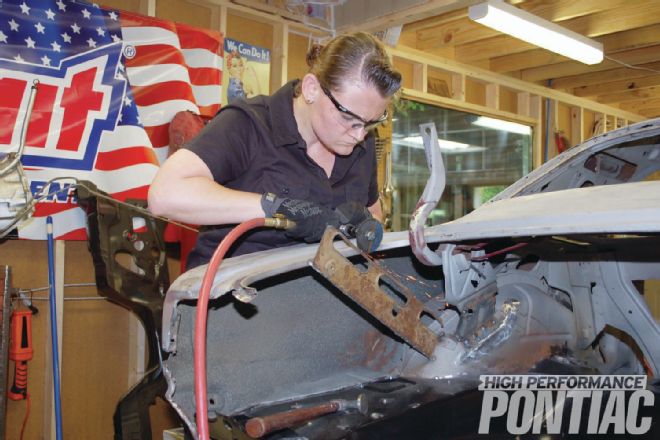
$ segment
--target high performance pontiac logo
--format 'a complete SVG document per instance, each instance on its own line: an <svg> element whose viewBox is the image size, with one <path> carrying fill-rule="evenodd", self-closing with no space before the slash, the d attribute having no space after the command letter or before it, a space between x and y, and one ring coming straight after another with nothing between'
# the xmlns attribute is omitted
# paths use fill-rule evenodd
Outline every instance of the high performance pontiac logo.
<svg viewBox="0 0 660 440"><path fill-rule="evenodd" d="M479 389L483 391L483 397L480 421L478 430L479 434L489 434L491 420L505 416L507 430L511 435L534 434L558 434L562 432L562 425L569 428L563 430L569 434L605 434L610 433L640 435L648 432L652 424L652 417L639 417L639 412L642 407L653 407L655 394L646 388L647 377L642 375L481 375ZM564 405L570 406L570 414L565 414Z"/></svg>

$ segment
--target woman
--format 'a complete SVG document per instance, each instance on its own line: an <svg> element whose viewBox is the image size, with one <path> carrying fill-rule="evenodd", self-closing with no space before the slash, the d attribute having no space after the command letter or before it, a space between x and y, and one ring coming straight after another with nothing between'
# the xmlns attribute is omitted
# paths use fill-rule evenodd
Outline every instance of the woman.
<svg viewBox="0 0 660 440"><path fill-rule="evenodd" d="M302 79L290 82L269 97L260 96L247 100L238 100L222 109L195 139L173 155L162 165L149 190L149 208L154 214L193 224L220 225L203 229L188 262L188 268L207 263L218 244L234 224L253 218L280 214L296 222L296 228L284 232L275 230L257 230L246 234L230 252L233 256L276 247L319 240L327 224L338 224L338 215L356 217L355 206L379 219L382 214L378 198L376 175L375 140L370 130L387 119L387 105L400 86L401 74L394 70L381 43L371 35L362 32L337 36L322 47L314 45L306 57L310 70Z"/></svg>

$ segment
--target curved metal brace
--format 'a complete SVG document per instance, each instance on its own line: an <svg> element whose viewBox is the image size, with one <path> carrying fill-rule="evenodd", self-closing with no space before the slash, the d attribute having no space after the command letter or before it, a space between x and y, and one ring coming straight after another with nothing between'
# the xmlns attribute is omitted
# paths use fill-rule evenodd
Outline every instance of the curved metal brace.
<svg viewBox="0 0 660 440"><path fill-rule="evenodd" d="M424 234L424 227L426 220L431 212L437 205L443 193L446 183L446 179L445 170L435 127L435 123L427 123L425 124L420 124L420 131L423 141L428 165L431 173L421 197L417 204L416 208L412 215L409 228L409 238L411 249L420 262L426 265L442 265L442 257L428 248Z"/></svg>

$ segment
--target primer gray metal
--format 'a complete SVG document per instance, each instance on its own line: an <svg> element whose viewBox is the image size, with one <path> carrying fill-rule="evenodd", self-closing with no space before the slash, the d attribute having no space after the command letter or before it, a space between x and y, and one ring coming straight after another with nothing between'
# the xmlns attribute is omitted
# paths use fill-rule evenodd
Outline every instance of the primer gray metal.
<svg viewBox="0 0 660 440"><path fill-rule="evenodd" d="M616 232L621 233L652 232L660 232L660 181L649 181L624 184L572 189L499 200L486 205L483 209L478 209L457 220L433 227L428 229L427 236L430 241L451 242L501 237L524 237Z"/></svg>
<svg viewBox="0 0 660 440"><path fill-rule="evenodd" d="M429 265L442 265L442 258L428 248L425 237L425 222L429 215L439 202L444 190L446 182L445 171L435 125L433 122L426 124L420 124L420 132L422 137L430 175L422 195L411 217L409 228L409 238L411 249L420 262Z"/></svg>
<svg viewBox="0 0 660 440"><path fill-rule="evenodd" d="M375 321L307 266L319 245L304 245L228 259L216 275L211 297L220 301L209 312L209 393L215 400L210 410L229 417L251 408L328 392L390 376L427 379L489 373L525 372L544 359L552 358L568 364L578 364L602 373L644 374L646 364L654 376L660 374L660 330L633 282L658 278L660 271L660 189L657 182L638 182L660 168L660 119L610 133L574 148L506 190L501 196L460 220L426 229L425 242L436 245L442 268L419 265L408 242L407 232L387 233L379 250L382 265L401 277L417 299L436 312L444 333L428 359ZM163 320L163 348L171 354L163 365L169 386L167 397L193 429L192 342L193 307L196 300L205 266L183 274L172 285L166 296ZM503 240L525 241L529 244L497 259L475 261L487 251L465 245L477 241L495 246ZM355 251L342 243L334 243L337 251L359 265ZM257 292L252 304L238 303L229 293L244 299ZM257 313L241 313L253 306ZM587 182L597 186L578 188Z"/></svg>
<svg viewBox="0 0 660 440"><path fill-rule="evenodd" d="M523 177L492 199L490 203L505 199L526 195L582 187L585 182L590 181L594 186L640 181L660 167L660 118L639 123L594 137L577 146L570 148L562 154L555 157ZM618 180L615 173L608 172L604 169L599 172L592 172L584 168L584 164L587 158L602 152L607 151L637 165L636 172L624 181ZM621 147L627 144L638 144L633 146Z"/></svg>

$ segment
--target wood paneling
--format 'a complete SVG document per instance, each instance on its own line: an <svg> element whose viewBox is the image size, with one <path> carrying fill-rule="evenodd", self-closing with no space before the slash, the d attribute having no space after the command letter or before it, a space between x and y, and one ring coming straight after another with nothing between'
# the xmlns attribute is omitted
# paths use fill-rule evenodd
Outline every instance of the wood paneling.
<svg viewBox="0 0 660 440"><path fill-rule="evenodd" d="M551 87L611 105L615 108L625 108L647 117L660 116L655 100L655 89L660 86L660 2L652 0L517 0L508 2L539 17L555 22L568 29L601 42L605 48L606 59L599 64L588 66L500 33L470 20L465 5L456 3L455 10L415 22L404 24L399 44L496 72L529 82L545 85L552 79ZM626 82L636 78L645 78L642 82L629 88ZM639 67L656 71L639 70Z"/></svg>
<svg viewBox="0 0 660 440"><path fill-rule="evenodd" d="M657 86L660 82L660 75L654 75L652 72L638 71L639 78L636 74L623 80L600 83L588 86L577 87L573 89L573 93L577 96L590 97L611 93L615 93L625 91L637 90L649 87Z"/></svg>
<svg viewBox="0 0 660 440"><path fill-rule="evenodd" d="M60 350L61 396L64 438L110 440L114 438L113 416L118 400L130 389L129 376L129 311L100 297L95 287L66 287L64 293L62 346ZM43 355L50 346L49 301L35 300L34 304L40 312L33 316L33 338L34 356L28 365L29 382L28 386L31 402L30 414L23 440L41 440L48 437L44 431L44 405L52 405L52 395L44 396L44 380L52 376L52 368ZM47 247L46 241L9 240L0 245L0 265L12 266L13 287L25 290L48 286ZM93 264L86 242L68 241L65 245L64 285L95 282ZM150 409L152 416L152 434L154 439L162 438L162 429L178 425L178 419L169 405L162 401ZM8 401L6 439L18 439L26 407L25 401ZM173 279L178 273L177 261L170 260L169 268ZM33 293L35 298L48 298L48 290ZM10 365L10 378L13 378L13 365Z"/></svg>
<svg viewBox="0 0 660 440"><path fill-rule="evenodd" d="M574 75L587 74L592 72L605 71L621 67L621 64L609 59L605 59L601 63L594 65L587 65L571 61L555 64L536 67L528 69L522 70L521 75L521 79L531 82L543 81L556 78ZM616 58L619 62L634 65L660 61L660 44L658 45L635 49L629 51L617 53Z"/></svg>
<svg viewBox="0 0 660 440"><path fill-rule="evenodd" d="M105 0L100 3L110 8L118 9L133 12L140 13L145 15L149 12L147 11L148 1L146 0Z"/></svg>
<svg viewBox="0 0 660 440"><path fill-rule="evenodd" d="M660 71L660 62L654 62L638 65L636 69L621 67L615 69L604 71L597 71L579 75L574 75L561 78L557 78L553 79L553 88L559 89L570 90L576 88L600 84L623 79L629 79L643 77L656 73L646 69L650 69Z"/></svg>
<svg viewBox="0 0 660 440"><path fill-rule="evenodd" d="M216 7L183 0L158 0L156 3L156 16L161 18L208 29L214 29L214 24L212 23L213 9Z"/></svg>
<svg viewBox="0 0 660 440"><path fill-rule="evenodd" d="M297 78L302 78L308 71L308 67L306 61L306 55L311 42L309 37L295 34L289 34L289 52L287 61L288 63L288 79L291 80Z"/></svg>
<svg viewBox="0 0 660 440"><path fill-rule="evenodd" d="M227 22L227 37L245 42L250 44L269 49L272 49L272 42L273 26L269 24L249 19L243 16L235 15L230 13Z"/></svg>
<svg viewBox="0 0 660 440"><path fill-rule="evenodd" d="M660 98L660 86L651 86L649 87L638 87L625 91L599 95L596 99L600 102L610 104L621 104L625 102L636 101L648 99Z"/></svg>
<svg viewBox="0 0 660 440"><path fill-rule="evenodd" d="M105 300L81 301L68 301L64 302L63 342L60 352L61 366L61 392L63 431L65 438L90 438L111 440L113 436L112 417L118 400L128 389L127 357L128 349L128 311ZM29 363L29 379L28 388L31 398L30 415L24 436L25 440L35 440L44 438L44 405L52 400L52 396L43 396L44 379L51 374L51 365L45 365L45 348L50 345L49 301L34 301L40 312L33 317L33 336L34 358ZM0 264L9 265L12 269L14 287L24 289L44 287L48 285L47 250L45 241L10 241L0 244ZM66 242L65 284L94 282L92 261L85 242ZM14 402L9 401L7 414L8 426L6 438L18 439L25 410L25 401ZM65 298L97 296L95 287L65 289ZM47 290L34 293L34 297L48 297Z"/></svg>

